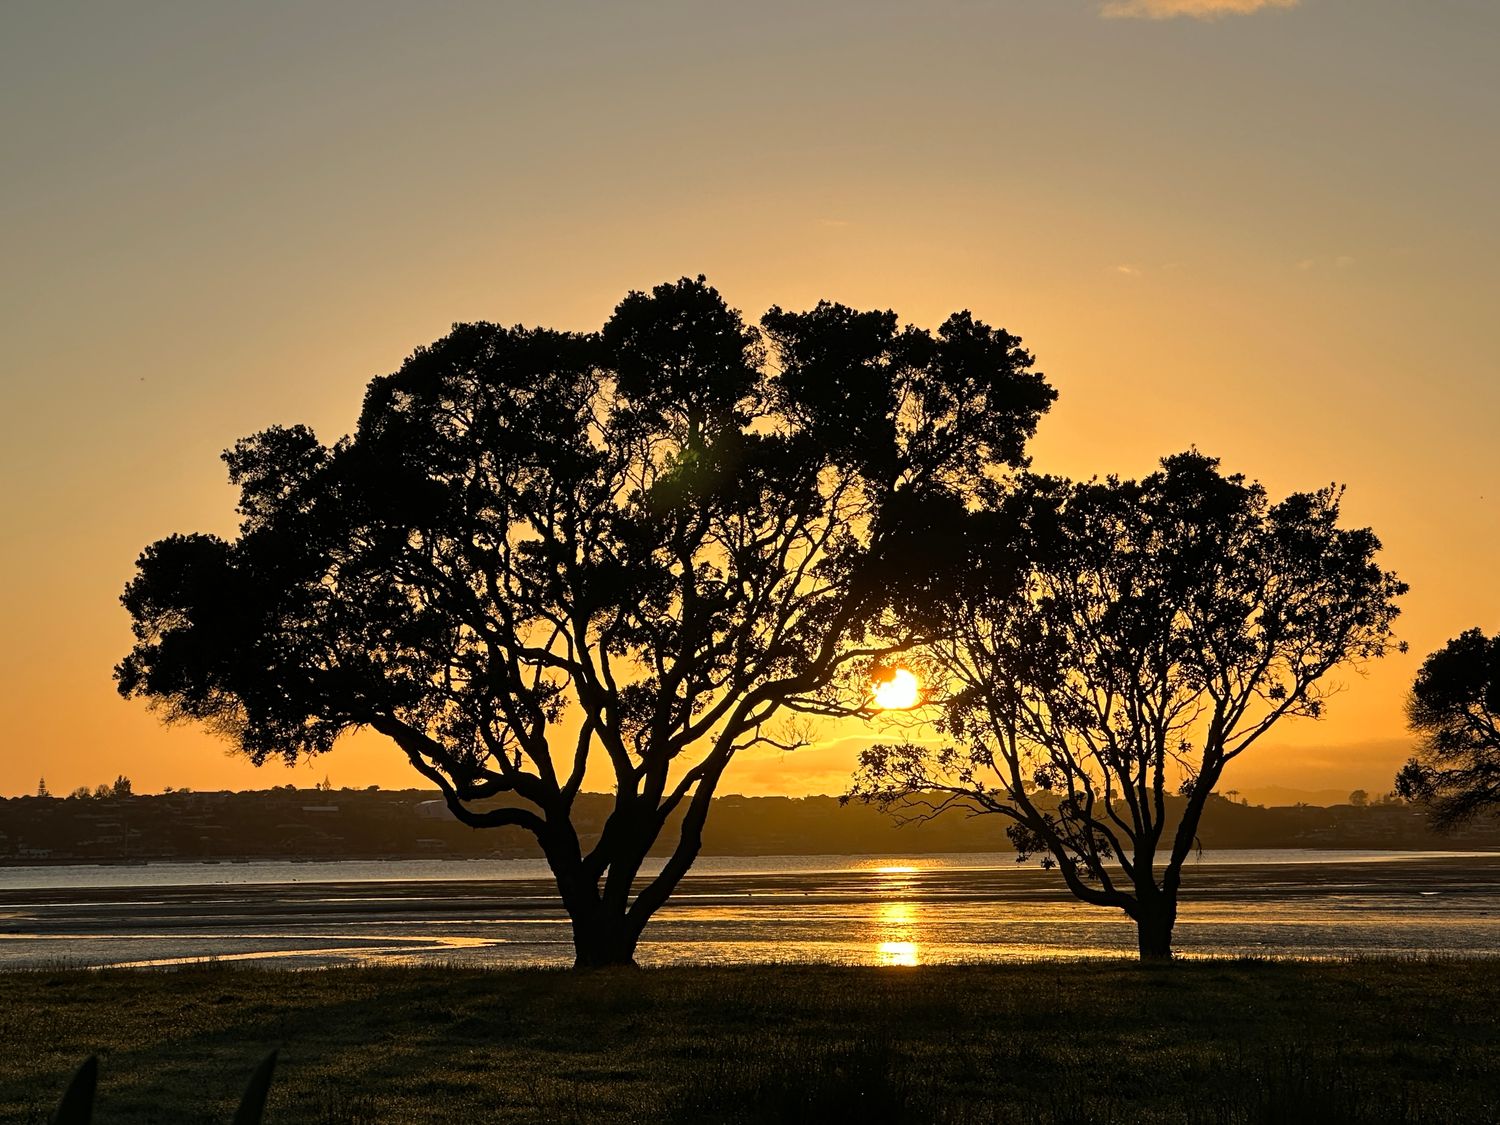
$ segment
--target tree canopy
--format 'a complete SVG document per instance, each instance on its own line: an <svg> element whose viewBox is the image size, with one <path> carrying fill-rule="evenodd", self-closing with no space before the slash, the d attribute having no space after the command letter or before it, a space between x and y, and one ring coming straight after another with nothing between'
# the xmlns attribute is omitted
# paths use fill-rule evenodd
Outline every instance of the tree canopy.
<svg viewBox="0 0 1500 1125"><path fill-rule="evenodd" d="M1380 657L1390 646L1396 599L1406 587L1375 562L1379 543L1371 531L1339 528L1341 490L1329 488L1272 503L1261 485L1219 471L1218 462L1195 451L1168 457L1159 471L1137 482L1111 478L1080 483L1034 475L965 520L969 563L946 608L948 625L926 649L930 677L947 688L943 725L951 744L878 745L864 754L851 794L891 805L916 800L920 816L954 805L1002 815L1017 851L1057 868L1074 894L1085 902L1122 909L1137 922L1142 957L1168 955L1183 864L1194 847L1201 813L1224 769L1284 718L1320 716L1328 693L1324 678L1336 667Z"/></svg>
<svg viewBox="0 0 1500 1125"><path fill-rule="evenodd" d="M936 608L957 557L957 519L1024 459L1024 445L1055 396L1017 338L958 312L933 333L826 301L803 313L772 309L752 328L700 276L627 295L597 334L465 323L369 386L355 434L327 446L304 426L276 427L241 441L225 454L242 518L237 538L179 534L148 546L124 595L137 643L116 671L120 693L149 700L169 719L205 722L257 761L322 754L357 726L385 734L468 825L518 825L537 836L571 917L580 965L632 960L641 930L695 859L711 796L734 754L756 744L799 745L798 717L863 713L868 670L936 634ZM570 821L574 798L593 777L608 777L616 800L596 839ZM641 879L641 861L675 814L681 836L661 873Z"/></svg>
<svg viewBox="0 0 1500 1125"><path fill-rule="evenodd" d="M1478 627L1466 631L1426 658L1413 684L1407 703L1408 726L1420 738L1418 753L1397 776L1397 793L1425 805L1436 828L1449 831L1481 812L1500 805L1500 634L1488 639Z"/></svg>

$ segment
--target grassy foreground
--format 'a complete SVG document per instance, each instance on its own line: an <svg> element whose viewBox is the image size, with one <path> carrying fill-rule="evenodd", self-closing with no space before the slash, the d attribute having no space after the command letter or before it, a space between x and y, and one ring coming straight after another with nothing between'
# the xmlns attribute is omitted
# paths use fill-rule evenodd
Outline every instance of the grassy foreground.
<svg viewBox="0 0 1500 1125"><path fill-rule="evenodd" d="M282 1048L266 1123L806 1121L919 1122L1473 1122L1500 1120L1500 961L1414 960L1331 963L1189 962L1159 967L1096 963L894 969L783 967L599 972L357 969L283 973L209 966L171 973L73 970L0 974L0 1121L45 1122L72 1069L91 1051L101 1054L98 1122L227 1122L247 1075L267 1049Z"/></svg>

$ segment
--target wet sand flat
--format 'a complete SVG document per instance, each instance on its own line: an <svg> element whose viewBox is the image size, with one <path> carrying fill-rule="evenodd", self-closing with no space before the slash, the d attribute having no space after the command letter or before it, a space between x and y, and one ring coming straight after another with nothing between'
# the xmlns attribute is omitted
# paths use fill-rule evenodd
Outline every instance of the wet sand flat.
<svg viewBox="0 0 1500 1125"><path fill-rule="evenodd" d="M291 966L426 961L472 964L563 964L571 960L570 932L549 879L522 878L36 888L0 890L0 969L57 965L158 965L208 959ZM648 929L640 960L654 964L793 962L887 964L1131 955L1134 933L1124 915L1077 904L1054 873L1011 864L974 868L923 867L892 862L842 870L690 875ZM1500 854L1271 864L1195 863L1186 872L1176 946L1185 955L1311 957L1412 953L1487 955L1500 949Z"/></svg>

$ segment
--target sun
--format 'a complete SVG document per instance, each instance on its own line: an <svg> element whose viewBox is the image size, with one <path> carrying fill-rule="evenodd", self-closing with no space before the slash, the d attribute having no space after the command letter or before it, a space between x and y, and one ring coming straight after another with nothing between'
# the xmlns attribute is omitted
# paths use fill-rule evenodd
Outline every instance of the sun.
<svg viewBox="0 0 1500 1125"><path fill-rule="evenodd" d="M903 710L915 707L919 701L921 684L915 673L905 668L896 668L889 679L875 683L873 700L875 708L883 710Z"/></svg>

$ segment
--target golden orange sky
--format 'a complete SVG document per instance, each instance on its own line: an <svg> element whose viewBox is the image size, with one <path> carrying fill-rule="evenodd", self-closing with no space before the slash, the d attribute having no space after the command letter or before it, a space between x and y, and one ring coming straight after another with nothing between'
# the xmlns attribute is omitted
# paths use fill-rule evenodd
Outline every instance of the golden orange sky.
<svg viewBox="0 0 1500 1125"><path fill-rule="evenodd" d="M178 530L232 532L235 521L218 451L271 423L309 422L329 441L352 427L365 383L461 319L597 328L625 291L701 271L746 314L834 299L933 326L960 307L1022 336L1062 396L1032 446L1037 469L1074 475L1147 472L1160 456L1194 445L1281 492L1347 481L1346 517L1380 532L1387 563L1412 584L1398 630L1414 650L1346 681L1325 722L1284 726L1224 784L1385 790L1405 750L1401 699L1421 656L1467 626L1500 629L1500 370L1500 226L1492 194L1500 176L1500 9L1485 0L987 0L726 4L599 4L27 5L0 14L1 128L8 172L0 183L5 351L0 574L0 794L69 789L129 774L140 789L416 783L398 753L363 737L310 766L251 768L197 729L169 729L115 695L109 672L130 643L118 595L145 543ZM863 734L842 727L798 755L750 754L725 776L724 792L840 792Z"/></svg>

